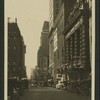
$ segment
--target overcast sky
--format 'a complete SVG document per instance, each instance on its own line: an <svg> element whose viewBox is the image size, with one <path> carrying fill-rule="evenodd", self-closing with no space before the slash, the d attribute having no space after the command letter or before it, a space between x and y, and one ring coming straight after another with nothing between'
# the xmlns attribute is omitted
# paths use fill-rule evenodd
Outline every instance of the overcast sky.
<svg viewBox="0 0 100 100"><path fill-rule="evenodd" d="M22 35L24 39L24 42L26 46L26 53L25 60L25 64L27 68L27 74L29 78L30 76L31 68L34 68L37 64L37 51L39 47L40 43L40 37L42 29L43 23L45 20L48 21L49 15L49 0L5 0L6 10L5 8L6 12L6 17L10 17L12 19L17 18L17 22L20 29Z"/></svg>

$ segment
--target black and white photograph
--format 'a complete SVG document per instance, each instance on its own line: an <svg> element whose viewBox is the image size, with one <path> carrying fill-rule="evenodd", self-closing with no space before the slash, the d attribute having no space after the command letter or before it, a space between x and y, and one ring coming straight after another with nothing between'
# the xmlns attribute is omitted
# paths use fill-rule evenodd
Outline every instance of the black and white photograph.
<svg viewBox="0 0 100 100"><path fill-rule="evenodd" d="M4 100L95 100L95 42L95 0L5 0L5 57L5 89L5 93Z"/></svg>

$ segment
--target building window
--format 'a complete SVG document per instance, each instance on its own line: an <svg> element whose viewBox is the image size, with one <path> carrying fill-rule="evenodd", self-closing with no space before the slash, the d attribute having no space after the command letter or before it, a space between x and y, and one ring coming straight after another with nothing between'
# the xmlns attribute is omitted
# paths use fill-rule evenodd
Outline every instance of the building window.
<svg viewBox="0 0 100 100"><path fill-rule="evenodd" d="M57 28L54 33L54 53L56 51L58 47L57 42L58 38L57 40Z"/></svg>
<svg viewBox="0 0 100 100"><path fill-rule="evenodd" d="M59 50L58 52L58 60L59 58Z"/></svg>
<svg viewBox="0 0 100 100"><path fill-rule="evenodd" d="M16 65L16 62L14 60L13 64Z"/></svg>
<svg viewBox="0 0 100 100"><path fill-rule="evenodd" d="M16 46L12 47L15 49L13 50L16 50Z"/></svg>
<svg viewBox="0 0 100 100"><path fill-rule="evenodd" d="M77 56L80 56L80 32L81 32L79 27L76 31L77 37Z"/></svg>
<svg viewBox="0 0 100 100"><path fill-rule="evenodd" d="M14 41L16 39L15 35L14 37Z"/></svg>
<svg viewBox="0 0 100 100"><path fill-rule="evenodd" d="M75 34L73 34L72 37L72 55L75 56Z"/></svg>

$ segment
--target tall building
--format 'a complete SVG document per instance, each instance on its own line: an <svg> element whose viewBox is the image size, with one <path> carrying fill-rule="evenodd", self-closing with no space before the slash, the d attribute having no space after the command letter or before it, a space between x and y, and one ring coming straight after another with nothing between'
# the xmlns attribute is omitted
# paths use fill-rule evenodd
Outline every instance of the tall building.
<svg viewBox="0 0 100 100"><path fill-rule="evenodd" d="M90 84L91 78L90 80L91 71L92 45L92 27L91 23L92 17L91 12L92 14L92 0L50 0L50 4L49 27L49 73L51 74L53 81L66 81L68 84L68 89L71 90L75 90L76 86L77 86L80 84L81 84L89 88L90 88Z"/></svg>
<svg viewBox="0 0 100 100"><path fill-rule="evenodd" d="M59 2L61 2L61 0L49 0L49 29L50 31L53 26L53 23L58 14L60 6ZM55 5L57 6L54 6Z"/></svg>
<svg viewBox="0 0 100 100"><path fill-rule="evenodd" d="M48 63L49 55L49 49L48 38L49 26L49 22L47 21L45 21L43 25L43 26L40 39L40 44L41 44L38 51L37 56L37 65L39 69L38 72L39 72L38 77L39 75L39 80L40 80L43 81L41 80L46 81L47 79L48 71L48 67L49 61Z"/></svg>
<svg viewBox="0 0 100 100"><path fill-rule="evenodd" d="M24 43L23 38L21 35L21 33L18 26L17 21L17 20L16 18L16 22L8 22L8 78L15 78L19 80L20 79L26 77L26 73L25 60L26 47Z"/></svg>
<svg viewBox="0 0 100 100"><path fill-rule="evenodd" d="M49 72L53 78L54 81L57 81L57 77L59 74L57 70L59 70L63 65L64 67L64 35L62 34L64 29L67 22L68 21L66 21L70 12L71 11L72 11L74 5L76 0L69 0L71 1L67 0L50 0L50 8L49 12L50 10L49 19Z"/></svg>
<svg viewBox="0 0 100 100"><path fill-rule="evenodd" d="M64 35L65 54L65 64L66 78L69 83L70 83L69 86L70 88L68 89L73 89L80 84L82 84L86 85L86 87L90 88L88 82L90 82L91 65L90 59L91 37L92 36L91 31L91 14L88 13L92 13L91 12L89 8L89 2L85 1L87 0L81 1L83 0L77 0L77 1L74 6L74 8L70 13L67 19L67 22L63 33ZM84 85L80 85L82 86Z"/></svg>

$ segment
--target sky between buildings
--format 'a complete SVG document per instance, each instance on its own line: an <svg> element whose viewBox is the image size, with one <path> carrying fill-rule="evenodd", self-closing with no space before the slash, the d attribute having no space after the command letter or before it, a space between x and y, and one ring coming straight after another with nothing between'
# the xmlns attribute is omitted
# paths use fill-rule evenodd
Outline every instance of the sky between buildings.
<svg viewBox="0 0 100 100"><path fill-rule="evenodd" d="M17 18L17 22L22 35L24 39L24 42L26 46L25 64L26 65L28 78L29 78L31 73L31 69L35 67L37 64L37 53L40 43L40 37L42 29L43 24L45 20L48 21L49 17L49 0L5 0L5 15L7 20L7 17L10 17L12 21L15 18Z"/></svg>

